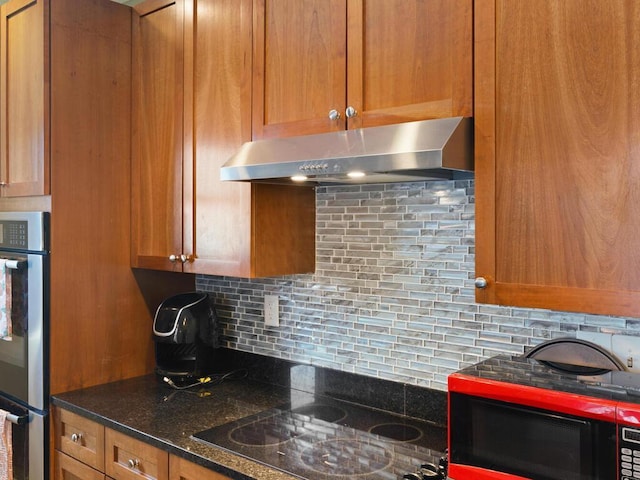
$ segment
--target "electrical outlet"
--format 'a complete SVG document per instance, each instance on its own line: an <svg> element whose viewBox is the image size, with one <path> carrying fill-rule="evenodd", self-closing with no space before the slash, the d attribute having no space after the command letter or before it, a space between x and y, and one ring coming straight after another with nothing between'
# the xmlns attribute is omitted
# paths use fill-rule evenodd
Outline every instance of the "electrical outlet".
<svg viewBox="0 0 640 480"><path fill-rule="evenodd" d="M626 366L628 371L636 373L640 373L640 337L624 335L612 335L612 353Z"/></svg>
<svg viewBox="0 0 640 480"><path fill-rule="evenodd" d="M273 295L265 294L264 299L264 311L265 325L270 326L279 326L279 298L277 295Z"/></svg>

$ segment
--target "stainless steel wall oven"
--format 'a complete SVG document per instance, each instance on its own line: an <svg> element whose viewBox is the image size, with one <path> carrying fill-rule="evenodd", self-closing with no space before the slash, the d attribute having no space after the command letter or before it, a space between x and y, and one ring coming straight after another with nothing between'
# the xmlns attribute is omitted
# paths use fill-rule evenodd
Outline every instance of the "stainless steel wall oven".
<svg viewBox="0 0 640 480"><path fill-rule="evenodd" d="M8 412L7 418L12 424L12 467L14 480L45 479L48 475L48 379L49 247L49 214L45 212L0 212L0 409Z"/></svg>

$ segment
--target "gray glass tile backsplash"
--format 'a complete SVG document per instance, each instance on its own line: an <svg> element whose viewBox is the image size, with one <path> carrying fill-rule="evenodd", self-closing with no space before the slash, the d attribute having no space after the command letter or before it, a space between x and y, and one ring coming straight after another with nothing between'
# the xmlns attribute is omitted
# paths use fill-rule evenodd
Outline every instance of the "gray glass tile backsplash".
<svg viewBox="0 0 640 480"><path fill-rule="evenodd" d="M497 354L505 353L520 354L528 347L550 338L575 335L577 330L640 335L640 321L632 319L476 304L474 300L474 180L321 187L317 189L316 274L251 280L201 275L196 276L196 289L209 292L216 306L223 330L223 345L230 348L445 391L446 379L451 372ZM264 325L263 306L265 293L276 294L280 297L280 326L268 327Z"/></svg>

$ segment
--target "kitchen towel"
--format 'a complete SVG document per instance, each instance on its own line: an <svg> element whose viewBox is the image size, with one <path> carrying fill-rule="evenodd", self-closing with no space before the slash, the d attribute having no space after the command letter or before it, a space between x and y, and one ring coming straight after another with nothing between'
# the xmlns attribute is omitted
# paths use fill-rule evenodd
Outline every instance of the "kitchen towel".
<svg viewBox="0 0 640 480"><path fill-rule="evenodd" d="M8 341L12 341L11 300L12 300L11 283L11 270L7 265L7 259L0 259L0 340Z"/></svg>
<svg viewBox="0 0 640 480"><path fill-rule="evenodd" d="M12 423L7 418L8 412L0 409L0 480L13 480L12 435Z"/></svg>

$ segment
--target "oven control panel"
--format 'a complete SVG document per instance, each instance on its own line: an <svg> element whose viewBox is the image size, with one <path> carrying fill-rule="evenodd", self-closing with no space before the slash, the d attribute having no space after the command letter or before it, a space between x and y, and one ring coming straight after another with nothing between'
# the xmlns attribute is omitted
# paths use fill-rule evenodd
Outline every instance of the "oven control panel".
<svg viewBox="0 0 640 480"><path fill-rule="evenodd" d="M22 249L27 249L28 243L28 222L24 221L5 220L0 222L0 247Z"/></svg>
<svg viewBox="0 0 640 480"><path fill-rule="evenodd" d="M620 474L618 478L622 480L635 480L640 479L640 429L636 428L620 427L619 432L619 460Z"/></svg>

